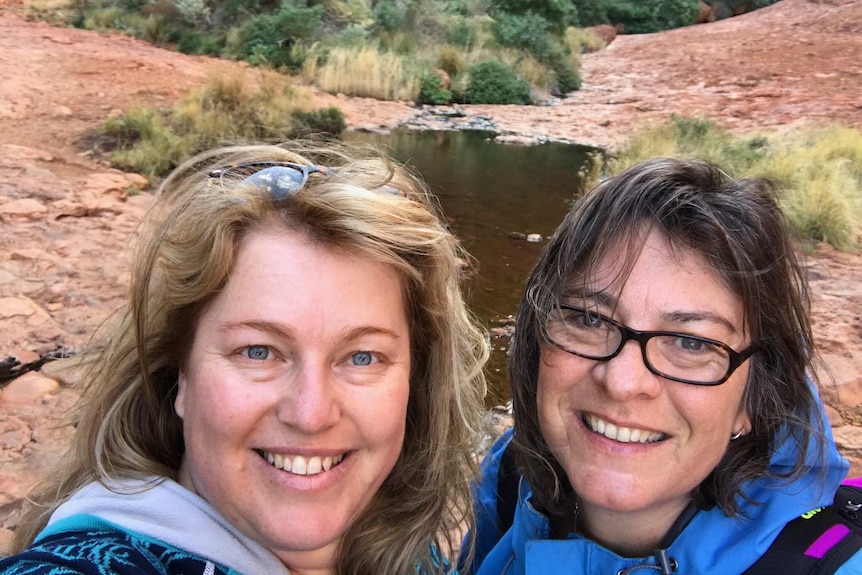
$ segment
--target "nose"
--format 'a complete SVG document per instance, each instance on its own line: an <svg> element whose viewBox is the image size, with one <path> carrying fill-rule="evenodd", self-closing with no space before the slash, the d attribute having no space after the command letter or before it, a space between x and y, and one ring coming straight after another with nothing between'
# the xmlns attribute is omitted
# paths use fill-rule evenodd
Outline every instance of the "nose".
<svg viewBox="0 0 862 575"><path fill-rule="evenodd" d="M618 355L608 361L598 362L594 369L594 375L606 391L609 397L619 401L625 401L640 398L652 398L658 396L661 392L663 384L660 377L650 372L646 365L641 346L636 340L628 340Z"/></svg>
<svg viewBox="0 0 862 575"><path fill-rule="evenodd" d="M321 432L335 425L341 416L341 404L339 398L337 383L329 366L323 363L304 362L285 378L277 406L277 415L281 422L303 433L312 434Z"/></svg>

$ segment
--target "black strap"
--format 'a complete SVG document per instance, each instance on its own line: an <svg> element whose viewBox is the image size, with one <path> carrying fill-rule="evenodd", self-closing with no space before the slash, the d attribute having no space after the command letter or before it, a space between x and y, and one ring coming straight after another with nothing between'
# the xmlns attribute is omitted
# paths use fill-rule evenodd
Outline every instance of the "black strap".
<svg viewBox="0 0 862 575"><path fill-rule="evenodd" d="M831 575L862 548L862 519L856 516L854 505L862 504L862 491L856 488L842 485L837 492L834 504L805 514L788 523L764 555L743 574L746 575L770 575L776 573L783 575ZM846 526L850 531L840 541L825 552L821 558L806 555L806 550L830 529L838 525Z"/></svg>
<svg viewBox="0 0 862 575"><path fill-rule="evenodd" d="M500 462L497 486L497 516L499 537L503 535L513 523L518 500L518 492L520 476L515 463L514 451L511 441L503 451Z"/></svg>

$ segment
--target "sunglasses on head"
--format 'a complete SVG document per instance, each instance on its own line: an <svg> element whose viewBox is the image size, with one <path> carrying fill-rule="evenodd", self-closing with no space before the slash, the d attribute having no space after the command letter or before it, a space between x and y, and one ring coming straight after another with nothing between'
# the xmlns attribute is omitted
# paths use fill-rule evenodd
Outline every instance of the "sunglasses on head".
<svg viewBox="0 0 862 575"><path fill-rule="evenodd" d="M223 166L210 171L208 175L221 181L227 176L244 176L241 183L250 184L264 189L276 200L282 200L294 195L304 188L311 174L318 173L324 175L335 173L338 169L317 165L304 165L291 162L275 161L250 161ZM374 190L394 195L406 196L406 193L392 186L384 185Z"/></svg>

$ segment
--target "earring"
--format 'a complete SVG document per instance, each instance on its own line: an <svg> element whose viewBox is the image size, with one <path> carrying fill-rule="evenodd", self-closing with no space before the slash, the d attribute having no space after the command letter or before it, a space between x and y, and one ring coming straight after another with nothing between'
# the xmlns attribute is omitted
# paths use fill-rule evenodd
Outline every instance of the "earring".
<svg viewBox="0 0 862 575"><path fill-rule="evenodd" d="M734 441L738 439L742 436L744 435L745 429L746 428L741 428L737 433L731 436L730 441Z"/></svg>

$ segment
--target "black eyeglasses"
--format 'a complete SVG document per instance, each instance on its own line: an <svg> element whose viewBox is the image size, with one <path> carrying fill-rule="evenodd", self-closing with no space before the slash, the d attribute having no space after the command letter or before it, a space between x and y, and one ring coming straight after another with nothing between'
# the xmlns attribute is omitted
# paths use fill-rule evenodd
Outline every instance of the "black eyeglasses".
<svg viewBox="0 0 862 575"><path fill-rule="evenodd" d="M331 174L338 171L334 168L317 165L304 165L291 162L273 161L252 161L228 165L213 170L208 173L210 178L218 178L221 182L225 177L234 175L243 177L242 183L250 184L265 189L275 200L281 200L294 195L304 188L311 174L318 173L324 175ZM406 196L404 192L392 186L384 185L374 190L395 195Z"/></svg>
<svg viewBox="0 0 862 575"><path fill-rule="evenodd" d="M593 311L578 307L561 304L550 313L545 324L545 336L548 342L561 350L588 359L600 361L609 361L618 355L629 340L637 341L640 345L644 363L650 372L670 380L689 384L709 386L723 384L739 366L757 351L755 343L739 353L720 341L676 332L635 330Z"/></svg>

